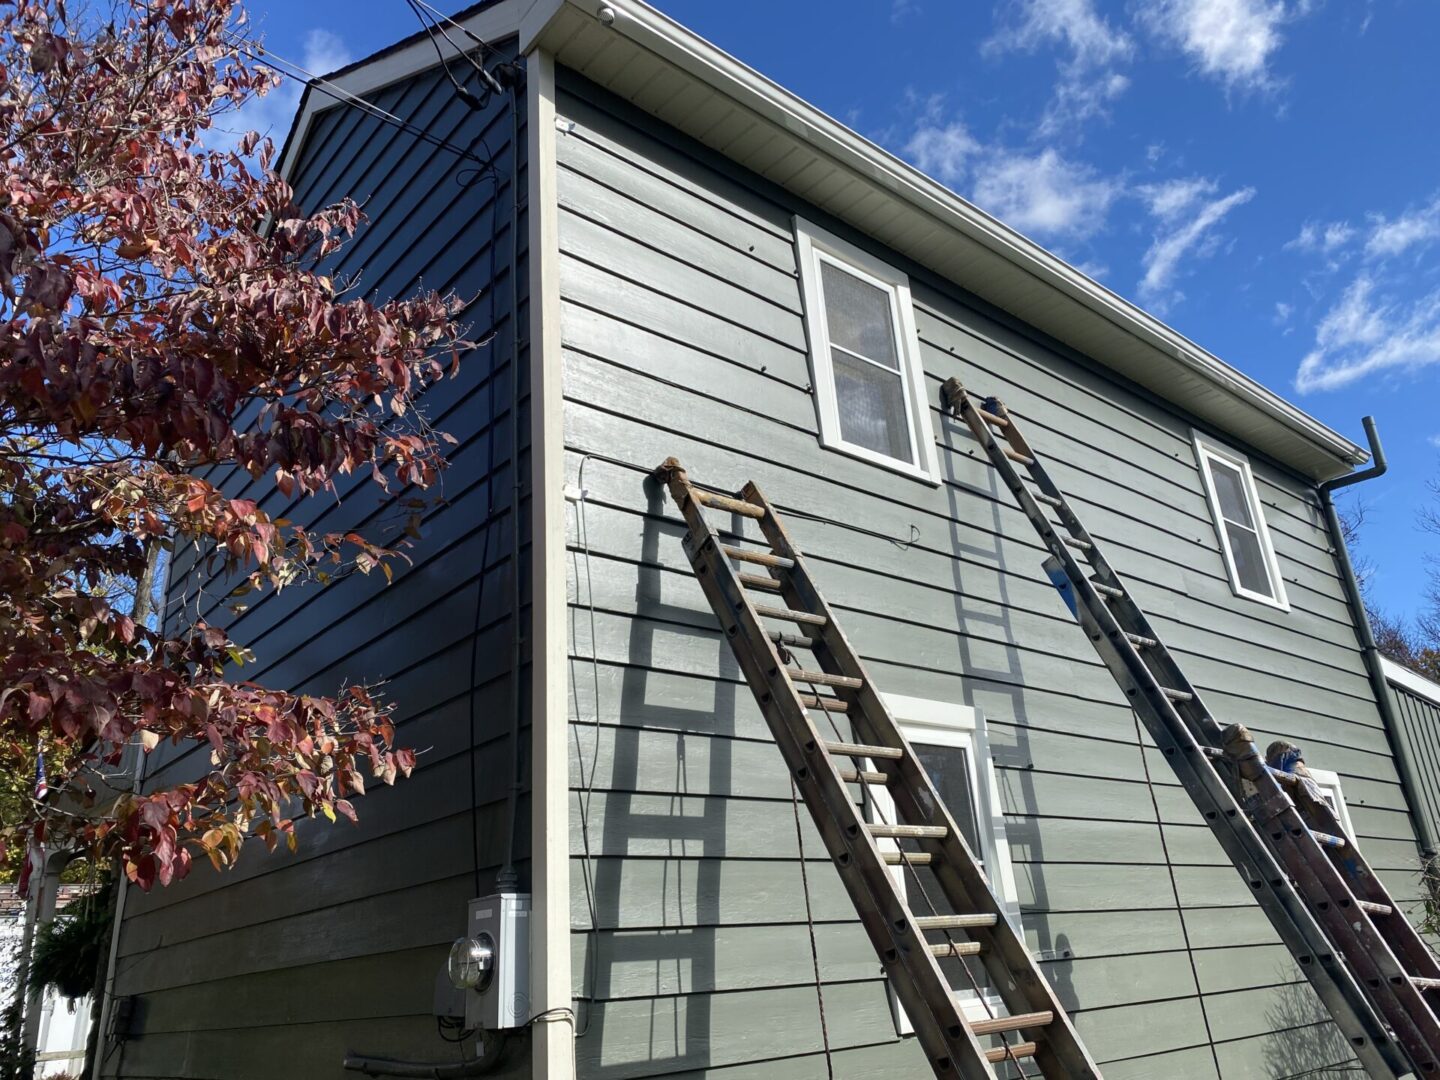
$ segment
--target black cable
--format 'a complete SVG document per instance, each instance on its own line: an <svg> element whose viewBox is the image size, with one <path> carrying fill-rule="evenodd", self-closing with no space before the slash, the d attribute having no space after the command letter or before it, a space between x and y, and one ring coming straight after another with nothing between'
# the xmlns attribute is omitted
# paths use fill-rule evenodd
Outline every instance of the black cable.
<svg viewBox="0 0 1440 1080"><path fill-rule="evenodd" d="M442 54L433 31L437 30L456 51L457 55L471 65L487 85L484 99L475 99L487 103L492 93L503 93L503 88L496 77L458 45L440 23L432 18L427 18L416 0L407 0L407 3L420 21L452 83L454 79L449 70L448 64ZM456 84L457 91L464 97L470 95ZM472 34L470 36L487 48L491 47Z"/></svg>

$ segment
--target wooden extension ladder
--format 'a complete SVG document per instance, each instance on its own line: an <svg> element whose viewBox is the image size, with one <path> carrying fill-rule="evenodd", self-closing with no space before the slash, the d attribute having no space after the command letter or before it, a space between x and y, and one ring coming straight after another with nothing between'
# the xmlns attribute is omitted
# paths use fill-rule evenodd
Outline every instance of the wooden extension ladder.
<svg viewBox="0 0 1440 1080"><path fill-rule="evenodd" d="M769 503L752 482L735 497L698 489L673 457L656 470L688 524L684 549L772 731L781 753L937 1077L994 1080L1002 1062L1021 1076L1040 1074L1051 1080L1099 1080L1099 1073L1054 994L992 892L987 878L813 581L802 556ZM979 958L1008 1015L969 1020L939 964ZM954 914L915 914L891 866L911 875L927 867ZM756 522L769 549L723 542L702 511L705 506ZM847 784L883 786L891 794L898 822L866 822ZM815 659L809 670L796 666L791 649L805 650ZM881 850L878 839L903 841L919 849ZM800 634L771 629L764 621L793 624ZM823 734L811 713L822 716L834 731ZM836 717L849 724L849 733L841 732ZM739 572L731 561L754 569Z"/></svg>
<svg viewBox="0 0 1440 1080"><path fill-rule="evenodd" d="M1243 724L1220 726L1024 437L1014 416L994 397L977 402L955 378L943 386L947 410L963 420L1035 528L1049 554L1043 566L1091 642L1366 1069L1381 1080L1440 1075L1440 1025L1429 994L1440 989L1440 966L1343 830L1330 806L1307 788L1305 778L1266 765Z"/></svg>

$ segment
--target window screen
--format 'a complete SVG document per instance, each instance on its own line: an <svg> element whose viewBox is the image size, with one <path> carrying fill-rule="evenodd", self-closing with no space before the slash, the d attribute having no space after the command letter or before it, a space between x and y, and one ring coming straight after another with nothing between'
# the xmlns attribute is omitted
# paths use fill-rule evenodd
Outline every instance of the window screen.
<svg viewBox="0 0 1440 1080"><path fill-rule="evenodd" d="M895 338L890 294L825 260L821 262L821 275L841 435L844 441L907 463L914 463L904 385Z"/></svg>

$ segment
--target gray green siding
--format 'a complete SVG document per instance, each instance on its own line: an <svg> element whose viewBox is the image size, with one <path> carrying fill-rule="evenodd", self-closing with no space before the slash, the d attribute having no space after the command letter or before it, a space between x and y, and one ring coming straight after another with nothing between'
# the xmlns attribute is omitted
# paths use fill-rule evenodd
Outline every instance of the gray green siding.
<svg viewBox="0 0 1440 1080"><path fill-rule="evenodd" d="M1390 685L1400 729L1398 736L1407 746L1419 784L1418 803L1412 808L1416 814L1427 815L1432 827L1440 833L1440 702L1392 681Z"/></svg>
<svg viewBox="0 0 1440 1080"><path fill-rule="evenodd" d="M513 408L515 328L529 325L523 291L517 321L510 318L513 289L527 280L524 215L512 229L513 200L527 185L522 161L517 183L511 175L525 144L522 90L518 146L502 101L477 114L458 101L448 81L432 72L375 92L374 103L452 144L493 150L498 181L463 184L474 164L346 107L319 116L291 176L301 205L316 207L347 196L362 202L370 221L332 267L337 275L357 274L366 295L403 296L423 286L477 298L464 317L478 339L495 319L496 338L463 359L460 375L428 390L422 405L436 426L459 439L409 564L397 562L393 585L378 573L266 595L236 619L217 600L230 588L189 552L178 554L169 597L171 622L199 617L227 626L258 658L243 674L267 684L324 694L348 682L381 682L399 708L399 739L423 751L414 778L357 799L360 826L303 823L299 855L267 854L257 840L249 843L236 870L218 875L204 864L173 888L129 893L116 970L116 993L139 998L138 1036L109 1052L107 1076L241 1078L340 1077L346 1051L453 1062L459 1050L437 1037L432 1005L435 977L465 922L467 900L491 890L505 850L514 694L528 679L511 671L512 579L517 564ZM258 499L266 510L326 531L359 529L375 537L406 491L384 499L367 476L339 479L339 501L323 496L292 505L268 483L222 472L215 477L232 496ZM193 753L160 753L150 761L148 782L170 781L205 766ZM518 870L529 879L528 783L519 803ZM528 1075L528 1043L518 1037L502 1075ZM509 273L512 246L518 244L519 275ZM528 556L528 537L521 533L520 565Z"/></svg>
<svg viewBox="0 0 1440 1080"><path fill-rule="evenodd" d="M938 414L939 384L951 375L1008 403L1222 721L1244 720L1262 741L1282 734L1305 745L1310 763L1339 771L1362 845L1400 899L1416 899L1414 837L1313 489L1278 466L1252 459L1293 610L1286 613L1232 596L1183 416L915 267L909 267L944 483L934 488L819 447L790 220L797 211L885 258L886 252L563 71L558 140L567 480L585 493L570 512L573 947L580 1077L700 1076L738 1080L825 1076L787 773L681 551L682 520L646 474L674 454L699 482L733 490L753 478L779 508L882 691L980 706L989 720L1028 936L1110 1080L1175 1077L1274 1078L1345 1061L1347 1054L1301 975L1157 753L1141 749L1132 715L1040 571L1043 553L963 430ZM807 819L802 824L836 1076L920 1075L926 1068L910 1040L897 1040L879 967Z"/></svg>

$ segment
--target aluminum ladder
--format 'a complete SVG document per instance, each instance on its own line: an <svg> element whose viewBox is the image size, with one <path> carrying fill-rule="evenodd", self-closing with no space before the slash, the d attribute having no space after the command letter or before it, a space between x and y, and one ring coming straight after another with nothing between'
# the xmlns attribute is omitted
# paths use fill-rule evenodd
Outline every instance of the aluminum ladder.
<svg viewBox="0 0 1440 1080"><path fill-rule="evenodd" d="M992 892L987 878L812 579L803 557L768 501L752 482L735 497L697 488L674 457L655 470L689 525L683 546L803 799L937 1078L980 1080L1039 1074L1051 1080L1099 1080L1100 1074L1063 1009ZM967 964L978 957L1009 1015L969 1020L939 963ZM895 873L916 875L918 866L929 868L953 914L915 915ZM766 547L723 542L704 514L706 507L757 523ZM866 821L848 785L860 784L864 804L869 785L883 786L892 796L897 822ZM791 650L804 650L814 658L808 669L799 666ZM766 621L798 627L799 634L769 628ZM895 840L897 850L882 850L876 840ZM823 733L811 713L822 716L832 732ZM842 733L836 717L850 726Z"/></svg>
<svg viewBox="0 0 1440 1080"><path fill-rule="evenodd" d="M1385 1080L1440 1075L1440 1022L1426 994L1440 989L1440 966L1343 830L1329 805L1307 791L1304 778L1266 765L1243 724L1220 726L1025 438L1015 417L995 397L976 401L954 377L942 387L946 410L963 420L1035 528L1048 553L1045 570L1297 962L1361 1062L1373 1076Z"/></svg>

